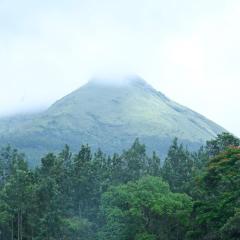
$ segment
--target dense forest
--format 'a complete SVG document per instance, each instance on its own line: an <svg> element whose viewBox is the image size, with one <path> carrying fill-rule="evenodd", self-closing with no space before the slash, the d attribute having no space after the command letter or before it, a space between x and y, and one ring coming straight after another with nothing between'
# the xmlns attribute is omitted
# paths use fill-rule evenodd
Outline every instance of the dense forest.
<svg viewBox="0 0 240 240"><path fill-rule="evenodd" d="M88 145L81 146L78 153L73 154L68 145L58 154L49 153L41 159L41 165L33 169L28 166L25 156L9 146L0 150L0 240L129 240L236 240L240 238L240 140L229 133L223 133L216 138L208 142L198 152L189 152L187 148L174 139L165 159L160 159L155 152L151 157L147 155L145 146L136 139L132 146L120 154L108 156L99 149L97 152L93 153Z"/></svg>

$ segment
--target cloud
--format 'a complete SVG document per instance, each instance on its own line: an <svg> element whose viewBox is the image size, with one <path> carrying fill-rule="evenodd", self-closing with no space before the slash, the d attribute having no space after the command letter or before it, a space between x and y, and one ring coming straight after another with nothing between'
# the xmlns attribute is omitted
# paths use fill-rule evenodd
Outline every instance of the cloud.
<svg viewBox="0 0 240 240"><path fill-rule="evenodd" d="M173 0L167 1L151 0L113 1L107 0L57 1L3 0L0 4L0 63L1 67L0 78L1 87L0 92L0 114L45 107L64 95L85 83L93 75L104 72L133 72L139 74L155 87L177 101L202 113L234 132L240 135L238 124L240 119L239 108L234 103L239 101L238 95L240 70L237 63L240 51L239 44L240 38L238 28L240 22L238 1L233 0L211 1Z"/></svg>

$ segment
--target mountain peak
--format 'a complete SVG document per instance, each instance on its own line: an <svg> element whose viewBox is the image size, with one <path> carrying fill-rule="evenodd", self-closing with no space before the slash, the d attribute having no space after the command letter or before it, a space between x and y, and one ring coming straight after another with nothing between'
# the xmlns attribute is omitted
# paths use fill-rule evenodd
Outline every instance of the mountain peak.
<svg viewBox="0 0 240 240"><path fill-rule="evenodd" d="M88 143L94 149L100 148L107 153L119 152L123 149L125 149L138 137L147 147L151 151L157 151L161 156L165 155L172 140L176 137L191 149L199 147L207 140L226 130L197 113L168 99L152 87L139 76L130 74L132 75L107 75L94 77L85 85L59 100L43 113L25 118L9 120L0 122L0 147L7 142L29 154L38 152L40 157L44 152L43 149L50 151L58 151L66 143L70 145L74 150L78 150L79 145Z"/></svg>

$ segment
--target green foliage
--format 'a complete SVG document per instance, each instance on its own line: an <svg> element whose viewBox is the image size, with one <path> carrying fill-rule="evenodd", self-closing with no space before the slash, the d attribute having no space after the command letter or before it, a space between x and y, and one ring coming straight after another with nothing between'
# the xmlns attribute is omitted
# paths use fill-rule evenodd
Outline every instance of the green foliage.
<svg viewBox="0 0 240 240"><path fill-rule="evenodd" d="M114 239L116 240L125 239L183 239L184 235L184 229L188 224L188 220L192 207L191 198L184 194L171 193L168 185L161 180L160 178L147 176L135 182L130 182L125 185L122 185L110 188L103 196L102 201L102 212L106 219L106 223L100 233L100 239Z"/></svg>
<svg viewBox="0 0 240 240"><path fill-rule="evenodd" d="M195 149L217 134L223 132L224 129L200 115L172 101L137 77L130 79L129 84L117 87L112 85L101 85L90 82L81 88L58 101L45 111L38 114L13 117L6 119L0 119L0 147L8 143L26 153L30 161L31 166L38 166L40 163L40 158L49 152L59 152L66 143L69 144L74 151L78 151L80 145L88 143L95 152L99 147L108 154L121 153L122 149L127 149L137 136L146 145L149 152L157 151L157 154L163 158L167 153L169 145L174 137L178 137L180 141L188 145L190 149Z"/></svg>
<svg viewBox="0 0 240 240"><path fill-rule="evenodd" d="M175 139L161 168L160 159L155 152L149 157L144 146L137 138L128 150L124 150L121 154L105 155L100 149L93 153L88 145L83 145L77 153L73 154L67 144L59 154L49 153L42 158L40 167L29 169L25 156L9 146L0 150L0 239L5 240L107 240L183 240L187 239L202 240L235 240L240 239L240 204L240 148L233 145L238 145L238 139L228 134L222 134L195 153L191 153ZM210 159L216 149L224 151Z"/></svg>
<svg viewBox="0 0 240 240"><path fill-rule="evenodd" d="M156 240L156 236L148 233L139 233L141 234L137 234L135 238L135 240Z"/></svg>
<svg viewBox="0 0 240 240"><path fill-rule="evenodd" d="M192 157L190 153L185 149L184 148L182 144L179 145L177 139L174 139L173 143L170 147L169 151L164 163L162 170L163 179L167 181L169 184L172 191L177 192L189 192L190 188L189 184L191 181L193 174L194 166L194 162Z"/></svg>
<svg viewBox="0 0 240 240"><path fill-rule="evenodd" d="M231 134L226 132L221 133L223 134L218 134L218 135L215 139L208 141L207 140L206 148L207 152L211 158L226 150L228 147L233 146L240 146L240 139L239 139Z"/></svg>
<svg viewBox="0 0 240 240"><path fill-rule="evenodd" d="M1 195L0 205L1 213L0 211L1 221L1 233L4 238L10 238L10 231L12 238L17 237L18 239L22 239L24 230L28 235L28 230L31 229L31 223L28 218L29 216L29 212L32 210L31 199L33 193L33 189L32 185L33 181L33 176L31 172L28 168L27 162L23 159L23 155L19 153L15 150L8 147L6 149L2 149L1 153L2 159L4 155L6 158L6 163L2 169L2 175L3 185L0 193ZM23 225L23 219L26 218L26 220ZM28 202L29 200L29 204L25 204Z"/></svg>
<svg viewBox="0 0 240 240"><path fill-rule="evenodd" d="M232 235L231 231L238 233L235 226L230 226L231 222L236 225L239 221L239 216L236 212L236 207L239 207L240 199L240 148L236 147L232 147L210 160L205 171L202 176L198 181L199 196L195 203L195 210L194 212L196 224L199 228L199 233L196 233L195 239L231 239L235 233ZM223 234L223 238L221 238L221 230Z"/></svg>
<svg viewBox="0 0 240 240"><path fill-rule="evenodd" d="M128 150L123 152L123 154L119 157L116 155L113 156L112 175L111 173L113 182L120 183L124 182L125 183L131 180L136 180L148 174L156 176L160 176L160 159L156 154L154 151L153 154L151 158L147 156L146 149L145 145L140 143L138 138L136 139L133 144ZM113 179L117 176L118 179Z"/></svg>
<svg viewBox="0 0 240 240"><path fill-rule="evenodd" d="M230 217L221 229L221 238L224 240L238 240L240 237L240 210L238 209L233 217Z"/></svg>
<svg viewBox="0 0 240 240"><path fill-rule="evenodd" d="M63 224L62 230L64 233L65 239L67 239L72 240L72 239L76 240L80 240L84 238L85 240L91 239L92 231L92 223L90 222L86 219L84 219L76 217L73 217L71 218L64 219L62 220Z"/></svg>

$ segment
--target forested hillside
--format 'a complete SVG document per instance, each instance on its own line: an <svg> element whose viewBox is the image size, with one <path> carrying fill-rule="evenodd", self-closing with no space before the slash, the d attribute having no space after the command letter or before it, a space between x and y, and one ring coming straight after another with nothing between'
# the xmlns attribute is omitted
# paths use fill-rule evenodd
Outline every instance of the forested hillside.
<svg viewBox="0 0 240 240"><path fill-rule="evenodd" d="M150 157L146 152L146 147L136 139L130 148L119 154L107 155L100 150L92 152L88 145L82 145L77 154L73 154L68 145L58 154L49 153L41 159L41 164L35 168L29 168L25 156L9 146L2 149L0 153L0 239L5 240L125 240L234 240L240 239L240 140L226 132L207 142L198 152L191 152L176 139L171 144L166 159L160 159L154 151Z"/></svg>

